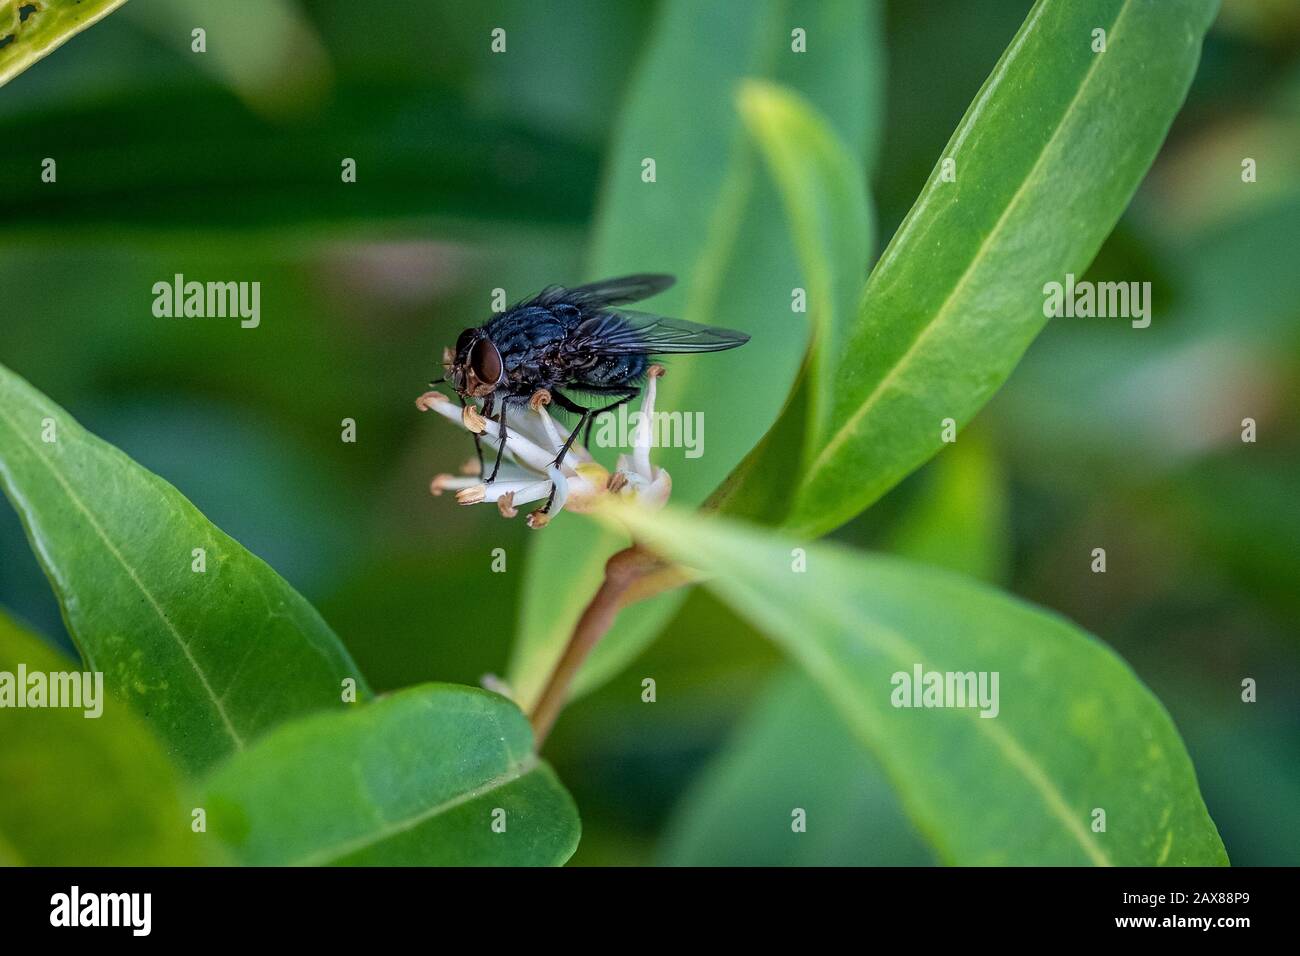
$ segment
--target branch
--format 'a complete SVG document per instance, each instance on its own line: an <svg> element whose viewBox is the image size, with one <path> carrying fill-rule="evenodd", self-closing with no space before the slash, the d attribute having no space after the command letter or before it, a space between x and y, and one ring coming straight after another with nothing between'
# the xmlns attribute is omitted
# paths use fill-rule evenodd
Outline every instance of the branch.
<svg viewBox="0 0 1300 956"><path fill-rule="evenodd" d="M540 750L566 701L571 683L590 652L612 625L618 612L628 601L623 601L633 585L655 572L662 571L668 567L662 560L635 544L611 556L607 563L603 582L583 612L530 717L534 733L536 750Z"/></svg>

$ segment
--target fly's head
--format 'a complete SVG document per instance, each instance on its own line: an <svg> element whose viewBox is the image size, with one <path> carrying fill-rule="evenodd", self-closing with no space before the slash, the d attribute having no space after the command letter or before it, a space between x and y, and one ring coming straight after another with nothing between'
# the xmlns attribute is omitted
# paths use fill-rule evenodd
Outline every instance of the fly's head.
<svg viewBox="0 0 1300 956"><path fill-rule="evenodd" d="M481 328L470 328L462 332L454 349L447 349L443 355L447 379L462 397L483 397L489 395L503 383L505 376L502 358L496 346Z"/></svg>

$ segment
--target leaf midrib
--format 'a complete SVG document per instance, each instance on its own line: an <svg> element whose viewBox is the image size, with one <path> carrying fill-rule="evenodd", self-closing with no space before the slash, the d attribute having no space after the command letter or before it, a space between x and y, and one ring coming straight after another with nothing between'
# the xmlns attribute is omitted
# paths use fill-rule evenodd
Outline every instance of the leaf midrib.
<svg viewBox="0 0 1300 956"><path fill-rule="evenodd" d="M541 763L535 754L529 754L519 763L513 766L504 773L474 788L405 818L386 824L373 832L309 854L285 865L290 866L320 866L361 851L399 834L407 832L432 819L460 806L507 786L537 769Z"/></svg>
<svg viewBox="0 0 1300 956"><path fill-rule="evenodd" d="M9 429L33 460L40 462L63 491L68 500L81 514L109 552L117 561L162 623L166 631L173 639L194 671L228 734L238 750L244 750L245 742L235 728L219 697L209 682L207 676L176 627L167 616L160 603L113 543L94 515L60 473L23 434L17 422L1 407L0 414Z"/></svg>
<svg viewBox="0 0 1300 956"><path fill-rule="evenodd" d="M959 709L958 714L973 721L976 728L988 737L1011 765L1039 795L1051 815L1057 818L1095 864L1101 866L1114 866L1109 856L1091 841L1084 827L1072 813L1062 793L1042 766L1013 736L972 710ZM830 623L844 627L852 638L891 657L900 667L918 663L926 670L937 670L928 657L896 630L875 618L871 618L875 633L862 624L862 610L843 603L835 593L827 595L827 610L834 613ZM809 642L805 648L814 648L826 663L827 678L817 675L819 679L835 684L844 670L823 645ZM846 683L846 701L851 710L864 714L863 720L874 722L874 715L860 709L858 696ZM885 758L876 742L868 737L868 744Z"/></svg>
<svg viewBox="0 0 1300 956"><path fill-rule="evenodd" d="M804 478L804 488L810 486L818 473L827 467L827 460L849 439L859 423L912 360L931 332L939 325L983 258L989 245L1000 233L1010 215L1016 207L1056 141L1061 129L1091 81L1104 55L1095 55L1075 93L1029 170L988 235L983 239L967 267L934 314L921 329L901 358L877 384L870 394L835 433L814 460ZM1132 0L1125 1L1106 32L1112 44L1116 28L1130 8ZM1014 54L1002 62L1000 73L1004 75L1015 58ZM881 266L886 266L893 258L887 254L882 259ZM990 84L985 93L990 96L997 84ZM1047 4L1035 8L1039 17ZM963 125L963 132L972 127L973 123ZM915 222L916 216L909 216L909 223ZM899 237L906 234L907 223ZM1022 38L1029 33L1025 29Z"/></svg>

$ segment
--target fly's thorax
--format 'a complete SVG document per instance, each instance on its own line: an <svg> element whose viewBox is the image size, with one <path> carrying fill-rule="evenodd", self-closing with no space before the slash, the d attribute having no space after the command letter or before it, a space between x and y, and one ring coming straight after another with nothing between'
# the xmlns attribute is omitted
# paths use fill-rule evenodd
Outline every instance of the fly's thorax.
<svg viewBox="0 0 1300 956"><path fill-rule="evenodd" d="M563 341L569 331L569 327L548 309L534 306L526 306L510 310L495 317L483 326L482 331L492 339L504 356L518 356Z"/></svg>

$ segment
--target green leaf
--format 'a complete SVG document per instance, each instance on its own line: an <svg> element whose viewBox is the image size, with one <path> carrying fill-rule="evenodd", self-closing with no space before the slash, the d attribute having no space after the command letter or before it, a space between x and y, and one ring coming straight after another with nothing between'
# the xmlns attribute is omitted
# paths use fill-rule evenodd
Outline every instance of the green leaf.
<svg viewBox="0 0 1300 956"><path fill-rule="evenodd" d="M124 4L127 0L0 0L0 87L76 35Z"/></svg>
<svg viewBox="0 0 1300 956"><path fill-rule="evenodd" d="M672 865L925 865L934 861L903 815L878 764L813 683L792 670L778 675L721 753L676 808L661 851L662 862ZM939 454L918 477L925 481L888 537L892 552L993 582L1001 577L1005 566L1005 493L1001 471L989 444L975 431ZM716 623L676 619L672 631L696 629L698 642L712 646L718 634ZM789 815L796 806L807 812L807 832L794 833ZM752 639L749 627L732 621L728 628ZM721 684L735 684L734 672L724 681L714 674L714 696ZM708 607L707 602L696 601L687 608Z"/></svg>
<svg viewBox="0 0 1300 956"><path fill-rule="evenodd" d="M789 490L803 470L803 456L824 442L836 385L834 374L848 325L855 314L873 234L871 206L866 194L860 166L824 117L798 96L771 84L750 81L744 89L740 106L750 133L759 146L781 193L805 284L815 335L803 370L777 422L709 500L708 509L769 524L780 524L794 501Z"/></svg>
<svg viewBox="0 0 1300 956"><path fill-rule="evenodd" d="M490 121L440 90L387 79L367 79L339 88L324 106L286 126L267 124L222 89L206 84L139 87L130 96L101 103L73 102L0 120L0 181L6 182L6 211L0 232L57 239L69 229L118 241L125 226L138 235L221 236L233 229L273 237L319 241L321 228L347 225L349 240L361 233L384 236L454 232L457 241L498 233L502 224L575 228L589 219L598 164L591 148L546 130L535 130L516 122ZM29 170L32 156L59 156L59 182L54 187ZM343 183L340 163L345 156L357 160L357 182ZM399 114L425 117L395 136L392 117ZM93 164L85 164L88 129L94 127ZM231 175L230 155L241 156L238 175ZM134 160L143 153L152 157L147 166ZM167 115L165 127L154 120Z"/></svg>
<svg viewBox="0 0 1300 956"><path fill-rule="evenodd" d="M0 863L57 866L189 865L198 862L198 838L191 831L190 810L181 803L179 775L148 728L115 697L107 694L98 701L99 716L87 717L87 708L20 708L8 704L0 709ZM71 672L78 667L0 613L0 673L16 677L22 665L27 675Z"/></svg>
<svg viewBox="0 0 1300 956"><path fill-rule="evenodd" d="M796 88L834 124L860 167L878 118L878 6L856 2L728 1L702 6L689 0L671 0L662 7L647 56L635 78L609 160L589 272L593 278L648 270L676 274L679 285L647 304L652 311L750 332L753 340L737 351L675 359L660 384L659 409L704 414L703 455L687 458L684 449L657 448L654 458L672 474L674 500L685 505L701 504L773 424L796 374L808 340L807 324L791 310L792 289L805 285L777 196L744 129L735 103L746 78L763 77ZM553 521L530 548L519 637L508 676L519 702L532 705L586 602L600 584L604 563L626 540L568 517ZM574 685L579 694L615 673L652 639L681 601L681 594L666 594L638 606L636 615L624 615L594 652ZM797 25L808 32L808 53L791 52L791 29ZM655 159L656 182L642 182L642 161Z"/></svg>
<svg viewBox="0 0 1300 956"><path fill-rule="evenodd" d="M0 484L14 505L59 600L68 629L88 669L105 672L105 684L147 720L184 770L201 769L288 717L323 708L342 706L342 681L355 679L361 697L369 693L345 649L311 605L263 562L211 524L178 491L78 425L70 415L9 370L0 365ZM195 572L196 550L203 549L206 571Z"/></svg>
<svg viewBox="0 0 1300 956"><path fill-rule="evenodd" d="M284 726L214 770L204 785L211 833L241 862L257 865L556 865L566 861L577 846L581 827L574 804L549 767L535 756L530 725L506 698L476 689L446 684L425 684L384 697L351 713L315 715Z"/></svg>
<svg viewBox="0 0 1300 956"><path fill-rule="evenodd" d="M926 485L889 533L888 551L919 562L961 573L993 584L1003 579L1008 562L1007 496L1001 467L987 441L973 430L933 459L922 476Z"/></svg>
<svg viewBox="0 0 1300 956"><path fill-rule="evenodd" d="M661 863L678 866L929 865L934 859L904 817L885 778L867 751L808 678L791 669L781 673L767 688L717 760L692 787L670 820L661 850ZM804 810L806 830L794 830L794 810Z"/></svg>
<svg viewBox="0 0 1300 956"><path fill-rule="evenodd" d="M1245 706L1234 693L1224 693L1214 680L1197 679L1177 686L1170 698L1195 759L1203 789L1215 809L1216 824L1233 851L1234 866L1293 865L1300 857L1300 822L1294 810L1300 803L1300 762L1295 759L1295 719L1291 694L1283 694ZM1242 785L1246 781L1268 781L1261 785Z"/></svg>
<svg viewBox="0 0 1300 956"><path fill-rule="evenodd" d="M1121 659L1102 644L1064 619L947 572L830 545L806 546L806 572L795 571L797 542L728 522L666 512L651 515L626 506L618 512L649 546L714 576L707 585L799 662L820 685L856 733L875 752L913 821L945 862L959 864L1205 865L1227 863L1223 847L1202 799L1184 745L1164 708ZM912 675L918 666L925 672L998 674L997 715L987 719L974 707L908 708L895 706L896 674ZM1093 832L1094 811L1105 810L1106 832Z"/></svg>
<svg viewBox="0 0 1300 956"><path fill-rule="evenodd" d="M1296 349L1296 304L1300 299L1300 272L1289 265L1300 242L1300 198L1291 198L1203 233L1183 235L1160 251L1160 259L1177 266L1165 282L1153 275L1154 288L1179 291L1174 306L1156 310L1152 329L1144 330L1142 348L1135 348L1126 328L1100 329L1086 321L1052 329L1040 339L1017 372L1015 387L1000 394L993 409L1021 468L1036 471L1054 483L1066 478L1093 485L1098 469L1119 466L1128 474L1161 475L1211 452L1220 442L1238 446L1241 415L1233 414L1243 390L1264 394L1286 391L1279 359ZM1168 210L1189 200L1181 193L1161 206L1163 222ZM1125 278L1117 263L1104 278ZM1193 395L1182 384L1189 381L1199 382ZM1141 457L1131 454L1134 447L1144 448Z"/></svg>
<svg viewBox="0 0 1300 956"><path fill-rule="evenodd" d="M1045 322L1043 285L1083 272L1124 209L1159 148L1194 74L1202 37L1218 4L1213 0L1039 0L970 107L918 199L872 272L857 322L846 340L831 415L835 429L810 462L787 525L804 537L824 533L861 511L940 448L942 421L949 417L964 426L1002 383ZM1093 30L1106 30L1106 52L1093 53ZM941 176L943 158L955 162L955 182Z"/></svg>
<svg viewBox="0 0 1300 956"><path fill-rule="evenodd" d="M739 106L751 136L756 140L781 194L807 292L807 305L815 332L809 371L812 397L810 440L823 439L835 387L833 376L847 326L858 300L872 242L871 208L866 193L861 161L841 142L830 122L799 96L770 83L751 81L743 88Z"/></svg>
<svg viewBox="0 0 1300 956"><path fill-rule="evenodd" d="M221 80L251 108L274 121L309 112L320 104L331 84L333 66L311 19L299 0L265 0L254 7L237 4L213 4L204 0L164 0L158 3L132 5L124 15L187 58L198 68ZM200 25L205 32L204 55L194 57L192 30Z"/></svg>

